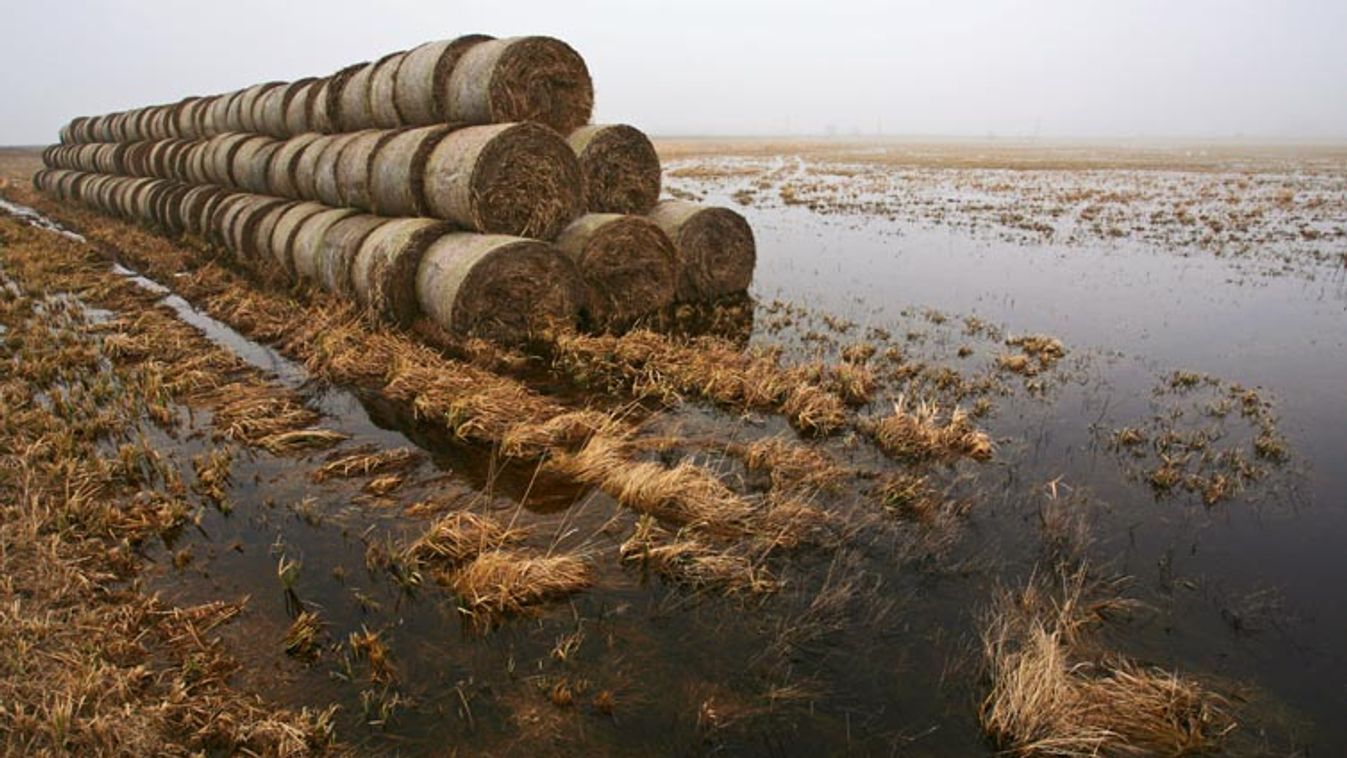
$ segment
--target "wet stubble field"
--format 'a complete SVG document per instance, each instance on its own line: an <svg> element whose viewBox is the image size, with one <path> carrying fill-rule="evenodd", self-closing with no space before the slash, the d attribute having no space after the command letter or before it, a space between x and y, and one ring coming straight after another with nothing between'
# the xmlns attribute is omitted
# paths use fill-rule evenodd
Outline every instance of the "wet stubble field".
<svg viewBox="0 0 1347 758"><path fill-rule="evenodd" d="M1311 753L1347 744L1339 715L1347 697L1345 554L1347 523L1347 154L1329 148L687 141L663 142L666 193L740 208L758 233L758 266L750 298L670 313L625 336L549 335L524 351L384 330L314 293L271 290L192 240L173 240L37 196L23 182L26 153L7 153L0 258L5 285L6 434L16 443L46 414L71 426L69 447L37 446L54 467L66 456L101 461L87 476L154 519L97 521L125 565L117 581L174 609L214 609L196 631L232 663L204 669L214 688L295 715L291 731L212 734L206 744L392 752L592 753L901 754L1156 752ZM98 704L79 700L58 733L67 745L93 745ZM53 727L13 720L9 726L54 741ZM193 683L190 655L171 671Z"/></svg>

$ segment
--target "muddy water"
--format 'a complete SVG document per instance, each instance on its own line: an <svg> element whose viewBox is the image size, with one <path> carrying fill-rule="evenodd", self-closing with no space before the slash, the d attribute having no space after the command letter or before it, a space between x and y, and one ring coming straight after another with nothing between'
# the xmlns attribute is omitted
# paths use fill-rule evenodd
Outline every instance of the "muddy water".
<svg viewBox="0 0 1347 758"><path fill-rule="evenodd" d="M973 501L965 529L951 549L934 558L908 560L899 536L879 528L838 551L803 551L780 568L783 592L758 602L690 595L620 566L614 553L633 523L607 496L540 484L528 469L500 467L487 452L463 448L357 389L320 386L283 357L175 301L182 318L292 387L301 387L328 427L352 435L341 448L415 446L427 453L404 487L384 498L364 493L361 480L314 483L307 474L323 457L238 452L229 507L205 510L200 526L155 549L152 586L179 602L250 597L242 617L219 630L244 662L239 680L284 703L341 705L341 738L374 752L440 753L450 746L497 753L882 753L912 755L991 754L975 723L980 684L972 664L978 613L998 585L1022 581L1042 554L1036 519L1046 481L1057 479L1079 496L1091 519L1094 560L1135 578L1128 591L1147 607L1109 638L1124 653L1216 681L1245 700L1253 729L1268 728L1268 747L1347 745L1339 717L1347 692L1347 605L1344 601L1347 471L1339 462L1347 446L1347 290L1341 270L1324 269L1312 277L1251 276L1218 260L1125 246L1075 248L1005 244L958 232L784 209L746 210L759 238L756 297L799 302L893 332L940 332L918 314L928 308L1002 325L1008 333L1046 332L1068 344L1070 368L1043 393L1009 392L982 423L999 439L995 463L959 467L959 487ZM1258 486L1209 508L1192 497L1157 497L1103 439L1112 428L1141 424L1174 398L1155 392L1174 369L1199 371L1267 391L1292 450L1291 462ZM426 526L407 506L419 501L475 506L532 529L529 546L588 554L597 570L597 588L482 634L466 623L450 594L424 576L418 586L394 580L382 558ZM692 406L660 422L670 428L738 437L787 431L777 418L738 418ZM298 606L320 612L329 648L312 664L283 655L280 642ZM389 648L396 676L382 683L338 644L363 628L379 633ZM185 461L211 444L190 436L154 439ZM946 330L911 350L949 354L963 338ZM303 564L289 594L276 576L281 559ZM574 705L555 706L550 695L559 680L575 690ZM779 342L760 307L755 341ZM612 693L612 713L593 704L598 692ZM554 651L566 637L580 640L565 656ZM865 455L829 442L838 455Z"/></svg>

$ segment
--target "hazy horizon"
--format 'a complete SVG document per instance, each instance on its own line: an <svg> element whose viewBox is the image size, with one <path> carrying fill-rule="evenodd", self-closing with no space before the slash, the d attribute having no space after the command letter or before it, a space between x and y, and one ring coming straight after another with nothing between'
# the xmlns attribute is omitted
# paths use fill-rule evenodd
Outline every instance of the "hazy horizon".
<svg viewBox="0 0 1347 758"><path fill-rule="evenodd" d="M476 31L501 36L546 33L567 40L586 58L596 85L595 121L627 121L657 136L793 137L882 135L899 138L1185 139L1339 141L1347 137L1347 48L1336 41L1347 24L1347 7L1311 2L1227 2L1092 4L1067 1L956 3L679 3L518 3L509 8L406 0L383 5L293 2L277 7L255 0L192 5L155 0L117 5L80 0L51 13L50 7L23 0L8 12L11 33L0 59L6 101L0 144L21 145L55 142L58 127L70 118L237 89L261 81L319 75L419 43Z"/></svg>

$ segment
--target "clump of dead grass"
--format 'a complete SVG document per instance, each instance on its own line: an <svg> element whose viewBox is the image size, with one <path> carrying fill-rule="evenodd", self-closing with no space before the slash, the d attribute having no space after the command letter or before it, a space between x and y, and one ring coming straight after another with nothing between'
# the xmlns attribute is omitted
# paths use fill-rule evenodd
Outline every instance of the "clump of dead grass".
<svg viewBox="0 0 1347 758"><path fill-rule="evenodd" d="M889 456L912 461L945 460L966 457L981 461L990 459L993 452L993 443L987 434L973 426L965 410L956 407L946 418L934 402L922 401L910 409L906 396L900 396L891 415L862 421L857 427Z"/></svg>
<svg viewBox="0 0 1347 758"><path fill-rule="evenodd" d="M385 450L366 450L334 458L313 471L310 478L316 482L321 482L334 478L347 478L404 471L419 462L423 456L411 447Z"/></svg>
<svg viewBox="0 0 1347 758"><path fill-rule="evenodd" d="M576 555L553 555L539 556L508 549L493 549L479 554L449 576L449 584L459 596L461 610L476 623L488 625L503 616L517 614L542 601L575 593L588 588L593 583L592 570L586 561Z"/></svg>
<svg viewBox="0 0 1347 758"><path fill-rule="evenodd" d="M737 593L761 594L774 591L779 585L766 569L758 565L740 550L719 548L688 530L672 533L658 525L654 519L647 516L639 519L633 532L619 548L622 561L637 564L670 582L697 590L711 588Z"/></svg>
<svg viewBox="0 0 1347 758"><path fill-rule="evenodd" d="M1224 738L1236 727L1227 701L1191 678L1136 662L1116 652L1098 649L1090 632L1105 612L1119 607L1121 601L1110 593L1095 598L1084 566L1054 576L1055 584L1036 577L1020 592L1000 595L984 620L982 647L991 687L979 711L983 727L1002 749L1017 755L1184 754L1219 750Z"/></svg>
<svg viewBox="0 0 1347 758"><path fill-rule="evenodd" d="M441 562L453 565L459 565L483 552L518 542L525 536L523 530L507 527L492 519L467 511L462 511L449 514L435 521L409 548L409 554L417 560L425 562Z"/></svg>

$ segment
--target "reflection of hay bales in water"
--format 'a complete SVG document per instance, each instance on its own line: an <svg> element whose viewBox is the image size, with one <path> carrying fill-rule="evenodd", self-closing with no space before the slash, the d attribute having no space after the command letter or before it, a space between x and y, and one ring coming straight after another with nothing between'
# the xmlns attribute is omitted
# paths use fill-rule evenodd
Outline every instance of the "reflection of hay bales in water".
<svg viewBox="0 0 1347 758"><path fill-rule="evenodd" d="M504 342L519 342L537 330L574 324L583 296L580 281L570 261L547 243L508 236L455 233L443 236L428 246L416 273L416 294L423 311L440 326L457 336L477 336Z"/></svg>
<svg viewBox="0 0 1347 758"><path fill-rule="evenodd" d="M595 325L624 325L641 316L664 307L673 301L675 286L675 264L672 243L657 225L643 217L593 213L582 216L564 229L557 239L557 247L575 263L586 289L585 311Z"/></svg>
<svg viewBox="0 0 1347 758"><path fill-rule="evenodd" d="M580 167L586 208L589 212L642 214L650 211L657 202L661 186L661 167L657 153L647 136L630 125L589 125L581 127L568 135L568 142L576 154Z"/></svg>
<svg viewBox="0 0 1347 758"><path fill-rule="evenodd" d="M756 260L755 244L751 228L742 216L726 208L708 207L680 200L667 200L659 203L649 215L673 241L678 258L679 275L677 298L685 301L711 300L720 296L746 290L751 283Z"/></svg>

